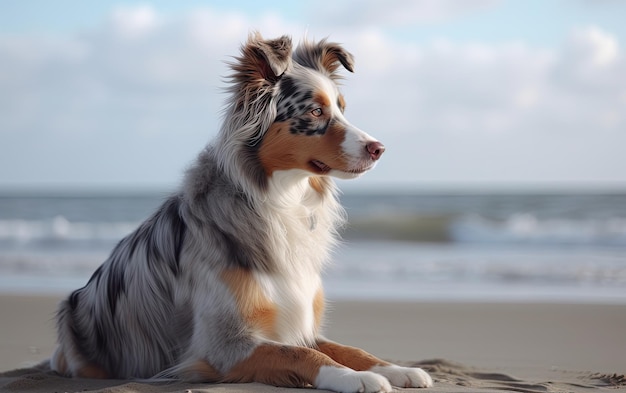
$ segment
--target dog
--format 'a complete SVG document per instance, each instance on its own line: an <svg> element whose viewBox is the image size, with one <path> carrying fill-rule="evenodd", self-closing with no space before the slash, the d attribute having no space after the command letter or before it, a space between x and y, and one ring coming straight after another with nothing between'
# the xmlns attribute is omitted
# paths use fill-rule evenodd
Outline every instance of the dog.
<svg viewBox="0 0 626 393"><path fill-rule="evenodd" d="M85 286L71 293L60 305L56 317L59 344L50 361L51 369L69 377L132 379L177 379L196 382L255 382L284 387L312 387L340 392L389 392L394 387L431 387L433 381L423 369L402 367L383 361L360 349L331 342L321 334L325 306L321 275L345 218L332 177L346 179L358 177L374 167L386 148L383 144L349 123L344 116L345 101L338 87L340 66L353 73L353 56L340 45L323 40L316 42L305 40L293 51L290 36L266 40L258 33L252 33L230 65L232 71L222 127L215 141L202 150L185 174L180 190L167 198L157 211L133 232L120 241Z"/></svg>

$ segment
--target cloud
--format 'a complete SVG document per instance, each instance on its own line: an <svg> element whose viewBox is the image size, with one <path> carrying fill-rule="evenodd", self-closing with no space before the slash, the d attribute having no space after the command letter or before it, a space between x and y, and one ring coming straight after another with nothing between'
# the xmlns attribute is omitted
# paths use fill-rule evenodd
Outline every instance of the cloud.
<svg viewBox="0 0 626 393"><path fill-rule="evenodd" d="M367 125L387 143L388 153L380 165L386 169L373 174L373 181L383 181L394 175L409 182L482 182L486 183L625 182L626 176L618 169L625 164L617 146L626 146L626 81L622 76L626 71L626 65L616 37L596 27L573 30L560 47L549 49L534 47L518 42L496 44L480 43L457 43L441 39L425 44L399 45L384 37L376 37L374 46L362 45L360 52L372 51L366 64L357 63L357 69L366 73L358 75L359 85L353 87L348 80L349 107L365 108L355 116L359 122ZM363 77L368 88L363 87Z"/></svg>
<svg viewBox="0 0 626 393"><path fill-rule="evenodd" d="M388 0L384 2L376 1L367 2L356 0L343 1L339 2L330 0L321 3L320 7L327 10L323 24L333 26L342 25L362 27L366 25L373 25L381 27L395 27L419 24L431 24L449 20L464 14L480 10L497 5L500 1L494 0L467 0L463 1L445 0L432 1L428 0Z"/></svg>
<svg viewBox="0 0 626 393"><path fill-rule="evenodd" d="M618 47L617 40L609 34L604 32L597 28L593 27L575 33L575 39L579 45L586 47L585 50L591 54L590 59L592 65L599 67L604 67L609 66L616 61L618 54Z"/></svg>
<svg viewBox="0 0 626 393"><path fill-rule="evenodd" d="M342 42L356 57L356 73L347 77L343 86L348 102L347 115L356 125L387 143L388 151L377 169L359 182L365 184L391 180L399 182L511 182L604 180L626 182L626 175L619 168L625 165L620 146L626 146L626 89L626 63L617 38L596 26L577 29L566 36L562 46L545 50L521 42L489 43L459 43L441 38L424 43L397 40L382 27L372 28L368 18L381 11L382 3L371 2L354 12L341 11L350 21L329 38ZM252 28L270 37L288 33L297 41L307 30L312 37L324 37L324 25L305 26L272 12L254 16L202 7L178 16L163 15L148 6L115 8L102 25L66 36L0 36L0 166L16 170L0 172L0 184L50 182L90 184L175 185L186 165L219 128L223 78L228 72L223 62L231 59ZM422 7L397 23L412 23L418 18L437 21L492 4L491 2L408 2L404 7Z"/></svg>
<svg viewBox="0 0 626 393"><path fill-rule="evenodd" d="M517 43L493 45L483 44L459 44L440 39L425 45L408 45L379 44L388 49L382 57L380 51L372 50L372 59L356 66L365 68L366 76L374 86L368 90L379 97L377 92L390 91L395 98L389 101L399 116L410 113L414 122L403 122L412 126L404 128L406 134L420 129L428 133L447 133L469 132L475 135L496 132L509 132L515 127L521 115L543 103L541 99L556 57L553 52L533 48ZM404 110L400 109L401 105L407 106ZM376 60L380 55L384 60Z"/></svg>
<svg viewBox="0 0 626 393"><path fill-rule="evenodd" d="M155 30L158 27L159 19L155 10L151 7L147 5L142 5L135 7L119 7L113 10L111 17L114 32L119 33L123 38L132 39L144 36Z"/></svg>
<svg viewBox="0 0 626 393"><path fill-rule="evenodd" d="M619 48L619 44L616 37L594 26L576 29L570 33L563 52L561 65L558 69L566 79L564 83L580 88L585 86L589 89L599 89L608 90L612 89L617 85L624 87L626 83L623 78L619 78L617 74L623 72L625 59Z"/></svg>

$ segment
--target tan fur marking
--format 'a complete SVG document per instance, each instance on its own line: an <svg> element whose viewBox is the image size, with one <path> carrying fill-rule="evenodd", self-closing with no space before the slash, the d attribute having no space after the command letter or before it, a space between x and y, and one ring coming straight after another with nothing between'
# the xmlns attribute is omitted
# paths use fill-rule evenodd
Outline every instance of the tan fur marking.
<svg viewBox="0 0 626 393"><path fill-rule="evenodd" d="M236 58L238 61L231 66L235 73L232 78L244 89L241 94L235 95L238 98L237 105L243 111L247 111L252 97L263 91L273 84L278 78L263 52L272 51L271 46L282 45L282 49L279 50L280 54L274 59L284 63L283 66L286 67L288 62L286 59L280 59L281 56L287 57L291 51L291 40L283 37L276 40L266 41L262 39L261 34L257 33L250 36L248 42L241 49L241 56ZM280 75L285 70L278 70Z"/></svg>
<svg viewBox="0 0 626 393"><path fill-rule="evenodd" d="M64 375L70 375L69 371L67 361L65 354L65 352L59 348L57 349L58 353L55 353L56 366L56 370L59 374Z"/></svg>
<svg viewBox="0 0 626 393"><path fill-rule="evenodd" d="M93 364L88 364L76 371L76 376L81 378L102 379L109 379L109 374L102 368Z"/></svg>
<svg viewBox="0 0 626 393"><path fill-rule="evenodd" d="M191 382L218 382L222 379L222 375L212 366L207 362L203 360L199 360L187 367L180 373L180 377L185 380Z"/></svg>
<svg viewBox="0 0 626 393"><path fill-rule="evenodd" d="M313 303L314 320L316 331L319 331L323 322L324 313L325 307L325 302L323 290L320 288L317 292L314 298Z"/></svg>
<svg viewBox="0 0 626 393"><path fill-rule="evenodd" d="M339 363L357 371L366 371L377 365L390 365L390 363L381 360L361 349L343 345L332 342L325 341L323 342L318 342L317 346L320 351Z"/></svg>
<svg viewBox="0 0 626 393"><path fill-rule="evenodd" d="M315 176L313 176L309 178L309 184L314 190L320 194L324 194L325 190L325 185L321 177Z"/></svg>
<svg viewBox="0 0 626 393"><path fill-rule="evenodd" d="M329 366L342 367L337 363L322 353L310 348L272 344L263 344L257 347L249 357L232 368L224 378L222 382L258 382L271 385L285 387L302 387L309 384L313 384L322 366Z"/></svg>
<svg viewBox="0 0 626 393"><path fill-rule="evenodd" d="M262 165L268 178L277 170L300 169L311 171L315 173L315 168L309 163L316 158L332 168L346 171L350 170L343 156L341 145L345 137L343 127L331 126L324 135L311 136L292 134L289 130L290 126L289 122L276 122L271 125L264 137L258 153Z"/></svg>
<svg viewBox="0 0 626 393"><path fill-rule="evenodd" d="M339 66L337 54L337 50L331 47L323 52L321 60L322 67L329 71L331 74L335 72Z"/></svg>
<svg viewBox="0 0 626 393"><path fill-rule="evenodd" d="M244 269L236 268L234 269L226 269L221 274L223 282L229 287L235 298L239 311L247 323L253 327L260 330L268 339L278 339L275 329L277 314L276 306L266 297L251 273Z"/></svg>
<svg viewBox="0 0 626 393"><path fill-rule="evenodd" d="M98 379L106 379L110 378L109 374L101 367L93 363L89 363L85 362L76 372L72 372L69 367L65 350L57 349L58 353L55 354L56 366L56 371L62 375L76 377Z"/></svg>
<svg viewBox="0 0 626 393"><path fill-rule="evenodd" d="M346 105L345 100L342 94L339 94L338 97L338 105L342 113L345 111Z"/></svg>
<svg viewBox="0 0 626 393"><path fill-rule="evenodd" d="M318 103L322 108L327 108L331 106L331 102L326 93L322 91L317 91L314 97L314 101Z"/></svg>

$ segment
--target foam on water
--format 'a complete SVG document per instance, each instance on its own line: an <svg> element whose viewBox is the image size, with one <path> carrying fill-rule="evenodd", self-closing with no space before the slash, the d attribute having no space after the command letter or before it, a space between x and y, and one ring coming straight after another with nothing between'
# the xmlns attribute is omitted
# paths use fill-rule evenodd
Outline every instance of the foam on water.
<svg viewBox="0 0 626 393"><path fill-rule="evenodd" d="M347 241L337 250L332 267L326 273L326 292L333 298L428 300L505 300L626 302L626 195L570 196L507 195L503 196L365 195L347 195L342 198L350 219L345 235ZM159 196L149 195L144 197L135 196L50 198L0 197L0 292L68 292L84 284L118 241L135 229L162 202Z"/></svg>
<svg viewBox="0 0 626 393"><path fill-rule="evenodd" d="M29 243L33 244L44 241L62 241L66 242L90 240L96 242L103 241L118 240L128 234L136 228L139 222L72 222L63 216L59 215L50 219L38 220L26 220L22 219L0 220L0 241L7 243L13 243L27 246Z"/></svg>
<svg viewBox="0 0 626 393"><path fill-rule="evenodd" d="M561 245L589 245L626 247L626 218L616 217L601 219L587 218L583 219L553 218L541 219L530 213L515 213L503 220L495 220L476 215L468 215L451 224L451 233L455 241L467 243L499 244L503 243L516 244Z"/></svg>

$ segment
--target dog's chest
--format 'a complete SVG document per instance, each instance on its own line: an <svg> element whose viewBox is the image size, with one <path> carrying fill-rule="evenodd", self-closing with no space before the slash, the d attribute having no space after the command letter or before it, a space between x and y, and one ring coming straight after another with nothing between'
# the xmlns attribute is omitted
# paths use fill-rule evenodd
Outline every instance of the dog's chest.
<svg viewBox="0 0 626 393"><path fill-rule="evenodd" d="M312 343L317 334L318 322L321 317L320 312L316 307L316 296L321 296L321 280L319 275L279 275L257 274L256 279L263 293L271 305L272 323L257 330L257 334L266 339L292 345L306 345Z"/></svg>
<svg viewBox="0 0 626 393"><path fill-rule="evenodd" d="M276 202L267 206L264 215L267 219L268 252L273 262L273 272L254 272L254 278L262 294L262 298L266 299L256 314L263 315L263 323L257 325L256 333L266 339L294 345L306 345L311 343L317 335L323 307L323 298L321 280L321 271L326 262L335 239L334 222L334 199L326 201L310 188L308 181L299 183L298 187L282 188L278 185L292 182L291 177L299 174L287 171L275 173L271 183L271 194Z"/></svg>

